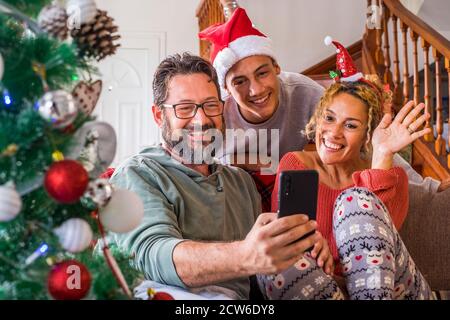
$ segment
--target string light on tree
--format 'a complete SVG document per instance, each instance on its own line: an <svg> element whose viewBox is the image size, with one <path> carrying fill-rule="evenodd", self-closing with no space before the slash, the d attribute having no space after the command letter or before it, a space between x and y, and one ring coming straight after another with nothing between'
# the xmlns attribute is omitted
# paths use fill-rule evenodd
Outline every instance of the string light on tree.
<svg viewBox="0 0 450 320"><path fill-rule="evenodd" d="M44 255L48 252L49 248L49 246L45 243L43 243L26 259L25 264L27 266L33 263L35 260Z"/></svg>
<svg viewBox="0 0 450 320"><path fill-rule="evenodd" d="M3 93L3 101L6 106L10 106L12 104L12 100L10 95L8 91L9 90L5 90Z"/></svg>

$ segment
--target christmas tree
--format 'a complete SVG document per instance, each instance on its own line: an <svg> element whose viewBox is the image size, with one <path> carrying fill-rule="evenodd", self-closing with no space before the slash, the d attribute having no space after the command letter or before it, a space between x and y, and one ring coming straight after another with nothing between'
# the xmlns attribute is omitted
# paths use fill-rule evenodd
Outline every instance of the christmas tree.
<svg viewBox="0 0 450 320"><path fill-rule="evenodd" d="M106 12L98 9L94 0L51 1L47 0L0 0L0 299L116 299L132 297L128 287L138 275L129 266L130 257L116 248L110 248L105 237L106 231L128 232L138 224L143 212L142 202L136 195L126 190L114 190L107 180L98 177L112 163L115 151L115 133L107 123L96 121L92 113L101 91L101 80L92 83L92 77L97 74L94 63L115 53L118 46L117 28Z"/></svg>

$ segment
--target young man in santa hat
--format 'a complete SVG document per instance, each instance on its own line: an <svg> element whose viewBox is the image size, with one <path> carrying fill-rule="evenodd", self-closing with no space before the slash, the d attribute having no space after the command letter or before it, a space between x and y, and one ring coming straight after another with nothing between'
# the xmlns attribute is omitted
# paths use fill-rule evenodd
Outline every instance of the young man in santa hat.
<svg viewBox="0 0 450 320"><path fill-rule="evenodd" d="M324 90L325 89L309 78L298 73L282 72L277 62L270 39L254 28L244 9L238 7L226 23L213 25L199 33L199 37L212 43L211 60L218 73L220 83L225 104L224 115L227 129L241 129L245 131L234 135L227 135L225 154L223 160L246 169L252 176L262 197L263 211L270 211L270 197L274 186L275 176L270 174L270 170L260 170L264 165L273 171L279 161L288 151L303 149L308 142L302 132ZM421 208L423 204L433 201L433 206L439 210L449 210L449 203L440 191L447 189L450 185L430 178L423 179L409 164L396 154L394 158L395 165L403 167L408 174L410 189L410 208ZM337 48L337 62L341 77L350 77L358 72L343 46ZM245 158L238 156L242 153L246 154ZM257 156L251 157L255 151ZM332 42L329 38L328 45Z"/></svg>
<svg viewBox="0 0 450 320"><path fill-rule="evenodd" d="M270 197L279 160L287 152L304 148L308 141L302 132L323 92L323 88L308 77L297 73L282 72L276 60L271 40L252 26L251 22L244 9L237 8L230 19L224 24L211 26L199 34L200 38L212 42L211 60L217 71L223 96L227 96L224 114L227 129L244 129L244 135L237 130L234 136L227 134L226 146L223 161L242 167L251 173L262 196L263 209L270 210ZM260 167L265 167L265 171L260 171Z"/></svg>

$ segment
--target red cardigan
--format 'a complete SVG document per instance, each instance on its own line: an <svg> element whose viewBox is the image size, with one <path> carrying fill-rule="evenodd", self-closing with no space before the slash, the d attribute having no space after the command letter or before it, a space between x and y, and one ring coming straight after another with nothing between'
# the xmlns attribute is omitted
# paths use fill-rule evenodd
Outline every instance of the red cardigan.
<svg viewBox="0 0 450 320"><path fill-rule="evenodd" d="M367 188L373 192L381 199L388 209L396 228L399 230L406 217L408 209L408 179L404 169L395 167L388 170L374 169L369 169L354 172L352 178L354 184L343 189L333 189L323 183L319 183L317 216L318 229L327 240L329 244L336 266L339 266L339 258L332 225L334 203L339 194L346 189L354 186ZM308 169L298 157L292 152L284 155L279 164L274 190L272 194L272 212L277 212L278 208L278 181L280 172L288 170L303 170Z"/></svg>

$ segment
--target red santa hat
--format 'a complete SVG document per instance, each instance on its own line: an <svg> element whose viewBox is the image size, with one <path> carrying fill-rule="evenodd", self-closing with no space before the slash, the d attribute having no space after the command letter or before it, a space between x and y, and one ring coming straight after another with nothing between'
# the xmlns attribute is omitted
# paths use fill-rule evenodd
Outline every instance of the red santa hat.
<svg viewBox="0 0 450 320"><path fill-rule="evenodd" d="M225 23L212 25L199 33L200 40L209 40L212 44L210 59L218 74L220 86L224 89L225 77L229 70L239 61L247 57L257 55L264 55L275 58L271 40L262 33L253 27L251 21L243 8L237 8L229 20Z"/></svg>
<svg viewBox="0 0 450 320"><path fill-rule="evenodd" d="M340 73L340 81L352 82L360 80L363 76L362 72L358 72L356 67L350 55L346 49L342 44L338 42L333 40L330 36L324 38L325 45L329 46L331 43L335 45L337 54L336 59L336 66Z"/></svg>

